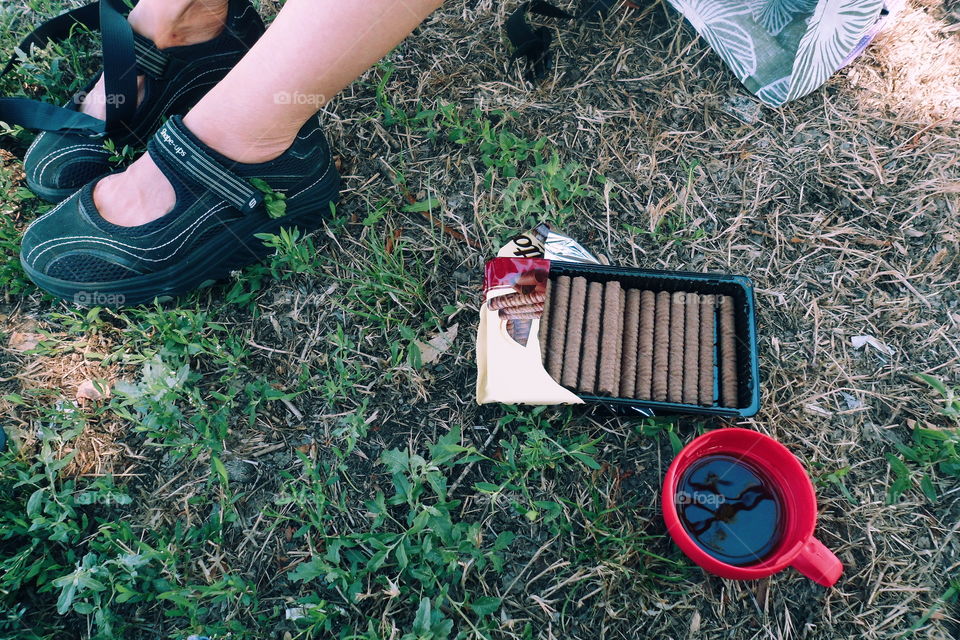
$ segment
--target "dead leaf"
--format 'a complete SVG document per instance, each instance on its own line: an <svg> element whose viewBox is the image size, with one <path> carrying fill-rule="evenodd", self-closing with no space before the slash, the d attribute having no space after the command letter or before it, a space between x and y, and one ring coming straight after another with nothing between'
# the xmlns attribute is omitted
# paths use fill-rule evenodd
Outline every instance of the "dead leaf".
<svg viewBox="0 0 960 640"><path fill-rule="evenodd" d="M426 343L418 341L415 342L421 353L421 362L425 365L434 362L453 345L458 333L458 323L453 325L443 332L437 334Z"/></svg>
<svg viewBox="0 0 960 640"><path fill-rule="evenodd" d="M945 248L941 248L931 259L927 267L927 271L934 271L949 255L949 251Z"/></svg>
<svg viewBox="0 0 960 640"><path fill-rule="evenodd" d="M870 335L860 335L851 337L851 342L854 348L860 349L867 345L869 345L881 353L891 356L895 353L894 349Z"/></svg>
<svg viewBox="0 0 960 640"><path fill-rule="evenodd" d="M701 614L695 609L691 618L689 629L689 637L693 638L698 636L700 632L701 622Z"/></svg>
<svg viewBox="0 0 960 640"><path fill-rule="evenodd" d="M846 404L848 409L852 410L856 410L864 408L866 406L863 402L853 395L846 392L840 392L840 393Z"/></svg>
<svg viewBox="0 0 960 640"><path fill-rule="evenodd" d="M804 409L809 413L822 416L829 417L833 416L835 414L833 412L826 409L815 403L808 403L804 405Z"/></svg>
<svg viewBox="0 0 960 640"><path fill-rule="evenodd" d="M77 400L82 403L85 400L99 401L110 397L110 388L108 383L104 381L94 381L89 379L81 382L77 389L76 396Z"/></svg>
<svg viewBox="0 0 960 640"><path fill-rule="evenodd" d="M43 338L42 334L13 331L10 336L8 345L10 349L21 352L29 351L35 348Z"/></svg>
<svg viewBox="0 0 960 640"><path fill-rule="evenodd" d="M392 255L396 242L402 237L402 229L397 227L392 234L387 236L385 243L385 251L388 255Z"/></svg>

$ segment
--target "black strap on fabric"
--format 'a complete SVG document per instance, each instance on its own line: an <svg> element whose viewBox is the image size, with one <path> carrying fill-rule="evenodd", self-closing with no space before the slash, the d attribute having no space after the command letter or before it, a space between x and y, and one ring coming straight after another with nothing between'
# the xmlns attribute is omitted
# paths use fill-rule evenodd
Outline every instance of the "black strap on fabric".
<svg viewBox="0 0 960 640"><path fill-rule="evenodd" d="M184 125L180 116L171 116L148 144L148 149L151 154L158 154L171 166L203 187L218 195L243 213L249 213L254 210L263 202L264 194L232 171L206 152Z"/></svg>
<svg viewBox="0 0 960 640"><path fill-rule="evenodd" d="M532 28L526 20L527 13L568 20L574 19L575 16L541 0L532 0L523 4L510 15L505 24L506 34L514 49L511 58L511 62L523 57L527 62L527 78L533 81L545 75L550 65L551 57L550 45L552 41L552 31L546 27Z"/></svg>
<svg viewBox="0 0 960 640"><path fill-rule="evenodd" d="M106 122L69 108L61 107L25 98L0 98L0 120L10 125L19 125L29 129L99 135L114 131L132 120L137 108L137 69L153 77L160 77L166 66L166 56L147 39L134 34L125 16L125 7L122 0L101 0L67 12L44 22L20 43L18 50L28 56L34 47L41 48L52 42L66 42L78 26L101 31L102 37L104 83L106 95ZM13 55L0 72L0 78L11 72L22 60L18 55Z"/></svg>
<svg viewBox="0 0 960 640"><path fill-rule="evenodd" d="M567 12L544 0L531 0L520 5L507 19L504 28L513 48L511 62L523 57L527 62L527 78L532 81L542 78L549 68L552 56L550 45L552 41L552 31L546 27L533 28L527 21L527 13L564 20L587 20L606 16L617 0L582 0L580 9L576 15Z"/></svg>
<svg viewBox="0 0 960 640"><path fill-rule="evenodd" d="M133 30L125 15L116 9L113 4L121 0L100 0L100 28L102 36L103 62L103 71L106 99L106 129L112 130L122 123L131 122L136 111L138 93L136 60Z"/></svg>

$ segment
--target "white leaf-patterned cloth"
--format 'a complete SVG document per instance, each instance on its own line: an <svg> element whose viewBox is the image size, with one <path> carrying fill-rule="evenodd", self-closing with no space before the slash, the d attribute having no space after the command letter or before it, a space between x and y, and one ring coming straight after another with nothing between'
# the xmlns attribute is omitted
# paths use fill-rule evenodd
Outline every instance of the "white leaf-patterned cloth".
<svg viewBox="0 0 960 640"><path fill-rule="evenodd" d="M900 8L904 0L668 0L691 24L724 61L745 86L767 104L777 106L811 93L859 53Z"/></svg>

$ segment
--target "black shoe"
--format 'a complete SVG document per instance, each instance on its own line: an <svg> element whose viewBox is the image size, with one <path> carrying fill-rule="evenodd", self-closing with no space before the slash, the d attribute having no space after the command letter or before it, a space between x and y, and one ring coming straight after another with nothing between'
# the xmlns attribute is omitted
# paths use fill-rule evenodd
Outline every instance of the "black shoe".
<svg viewBox="0 0 960 640"><path fill-rule="evenodd" d="M264 32L264 26L254 7L246 0L230 0L225 28L218 37L203 43L160 50L148 39L133 32L124 16L111 5L118 0L105 0L99 5L90 5L50 21L31 35L27 41L37 43L61 39L61 31L78 23L101 28L103 34L104 66L108 94L118 98L107 101L107 121L100 121L77 111L81 102L99 78L99 74L63 108L21 99L3 99L0 103L0 120L42 130L26 153L24 164L27 184L35 193L52 202L59 202L89 182L111 172L110 153L103 145L108 137L119 151L125 146L142 147L167 116L185 113L213 86L220 81ZM143 100L137 105L136 74L145 76Z"/></svg>
<svg viewBox="0 0 960 640"><path fill-rule="evenodd" d="M318 118L311 118L288 151L275 160L257 164L236 164L206 146L187 129L178 115L166 122L148 144L148 152L175 189L177 200L173 211L143 226L121 227L102 219L92 198L93 182L30 225L21 244L21 262L28 276L43 289L56 296L84 306L120 306L173 297L227 276L230 272L265 257L270 252L255 234L277 234L281 227L296 227L307 232L320 226L338 197L340 180Z"/></svg>

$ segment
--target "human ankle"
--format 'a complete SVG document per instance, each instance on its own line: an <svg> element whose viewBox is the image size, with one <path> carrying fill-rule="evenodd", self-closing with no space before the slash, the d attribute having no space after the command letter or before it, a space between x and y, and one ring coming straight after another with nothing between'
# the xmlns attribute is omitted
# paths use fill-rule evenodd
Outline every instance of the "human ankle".
<svg viewBox="0 0 960 640"><path fill-rule="evenodd" d="M231 127L227 124L229 118L218 119L208 118L197 114L196 109L184 116L184 124L204 144L233 161L244 164L253 164L271 161L283 154L294 142L299 127L273 127L271 133L252 137L243 133L250 133L249 128L242 126Z"/></svg>
<svg viewBox="0 0 960 640"><path fill-rule="evenodd" d="M196 44L210 40L218 36L224 28L228 14L228 0L141 0L130 12L128 20L135 31L151 40L159 49Z"/></svg>

